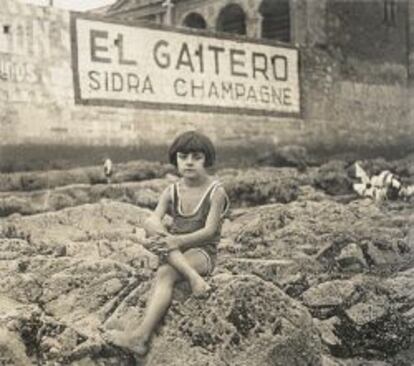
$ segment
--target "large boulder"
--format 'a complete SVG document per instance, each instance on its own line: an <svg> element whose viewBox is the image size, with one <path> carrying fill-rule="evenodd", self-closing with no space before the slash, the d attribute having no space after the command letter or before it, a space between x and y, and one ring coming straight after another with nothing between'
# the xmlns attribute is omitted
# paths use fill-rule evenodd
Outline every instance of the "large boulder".
<svg viewBox="0 0 414 366"><path fill-rule="evenodd" d="M0 283L0 295L4 298L0 312L0 324L11 334L6 353L15 364L27 362L85 364L131 364L131 354L106 343L102 337L102 329L120 328L127 323L137 322L142 314L158 260L142 247L142 223L148 211L126 204L104 201L99 204L81 206L50 213L28 216L13 216L3 220L0 242L4 258ZM273 284L251 275L227 275L218 273L211 279L217 291L204 302L191 298L187 286L179 286L172 306L146 360L146 365L198 365L202 362L213 365L233 363L240 365L280 365L285 364L320 365L320 341L309 312L297 301L291 298Z"/></svg>
<svg viewBox="0 0 414 366"><path fill-rule="evenodd" d="M363 275L346 280L332 280L310 288L303 295L303 302L315 316L322 320L315 320L323 343L331 354L341 358L362 357L369 359L374 358L381 360L390 360L412 344L411 338L413 327L409 320L407 312L409 302L405 302L405 308L397 305L391 293L384 286L384 280L376 277Z"/></svg>
<svg viewBox="0 0 414 366"><path fill-rule="evenodd" d="M412 266L414 251L411 235L412 217L410 203L378 206L369 200L354 201L344 204L325 197L320 200L297 200L286 205L274 204L235 212L231 224L224 225L224 232L230 238L220 246L222 252L219 261L222 267L232 274L253 274L273 283L307 307L314 318L324 347L334 356L344 358L374 358L385 365L387 359L393 359L411 344L412 322L413 317L411 289L414 283L409 271L394 272ZM351 364L344 361L344 365ZM233 245L228 244L229 239Z"/></svg>
<svg viewBox="0 0 414 366"><path fill-rule="evenodd" d="M154 366L159 365L235 365L249 366L258 365L321 365L320 354L320 341L310 315L300 303L290 298L275 286L262 280L255 276L243 276L220 274L212 278L217 290L207 301L203 302L188 297L188 293L182 293L183 301L174 303L158 336L154 338L151 351L146 361L146 365ZM107 323L117 323L121 329L131 322L132 314L137 312L133 300L128 305L120 306Z"/></svg>

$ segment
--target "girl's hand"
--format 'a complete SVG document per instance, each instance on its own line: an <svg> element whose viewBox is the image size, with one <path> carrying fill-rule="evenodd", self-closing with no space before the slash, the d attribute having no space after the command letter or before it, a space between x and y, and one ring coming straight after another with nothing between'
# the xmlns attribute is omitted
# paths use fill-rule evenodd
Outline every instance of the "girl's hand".
<svg viewBox="0 0 414 366"><path fill-rule="evenodd" d="M155 242L151 248L153 250L164 252L169 252L173 250L175 250L179 248L179 243L176 238L172 235L168 235L161 238Z"/></svg>
<svg viewBox="0 0 414 366"><path fill-rule="evenodd" d="M144 247L149 250L156 255L161 259L165 259L171 251L179 248L178 242L174 236L167 233L159 233L159 235L151 236L153 237L148 238L144 244Z"/></svg>
<svg viewBox="0 0 414 366"><path fill-rule="evenodd" d="M179 243L176 238L172 235L170 235L164 238L164 240L165 244L169 251L175 250L179 248Z"/></svg>
<svg viewBox="0 0 414 366"><path fill-rule="evenodd" d="M151 250L154 246L158 246L160 242L164 241L164 239L168 234L161 232L157 233L157 234L145 239L143 243L143 245L146 249Z"/></svg>
<svg viewBox="0 0 414 366"><path fill-rule="evenodd" d="M165 244L165 242L157 242L159 243L155 245L151 248L151 252L158 256L161 259L168 257L169 252L170 252Z"/></svg>
<svg viewBox="0 0 414 366"><path fill-rule="evenodd" d="M161 260L165 259L168 255L170 250L169 249L166 243L166 238L168 234L162 233L160 235L156 235L149 238L148 238L144 244L144 247L150 251L154 254L158 256Z"/></svg>

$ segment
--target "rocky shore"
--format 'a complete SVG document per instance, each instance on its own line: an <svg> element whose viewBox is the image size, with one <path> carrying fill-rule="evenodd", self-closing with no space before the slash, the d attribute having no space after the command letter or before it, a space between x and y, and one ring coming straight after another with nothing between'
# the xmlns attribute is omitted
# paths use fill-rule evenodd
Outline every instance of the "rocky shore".
<svg viewBox="0 0 414 366"><path fill-rule="evenodd" d="M135 162L117 166L111 184L107 184L100 167L60 171L0 174L0 356L12 365L159 365L262 366L413 366L414 360L414 200L376 202L358 197L352 190L352 174L349 162L337 160L313 167L258 167L244 170L226 169L217 172L231 197L233 209L224 226L217 267L209 280L216 290L207 301L195 300L184 283L176 288L173 303L163 324L153 339L150 354L144 359L137 359L131 354L106 343L102 334L109 329L123 329L126 325L138 321L143 311L158 260L141 246L144 235L141 224L157 200L159 193L176 178L170 166L145 162ZM386 168L399 175L404 182L414 181L414 155L397 161L369 160L361 162L372 175Z"/></svg>

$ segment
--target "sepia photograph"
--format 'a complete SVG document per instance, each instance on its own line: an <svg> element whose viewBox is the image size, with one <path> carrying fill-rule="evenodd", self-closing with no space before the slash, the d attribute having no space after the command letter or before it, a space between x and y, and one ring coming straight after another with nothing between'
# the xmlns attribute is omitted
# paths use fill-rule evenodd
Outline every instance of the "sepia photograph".
<svg viewBox="0 0 414 366"><path fill-rule="evenodd" d="M0 366L414 366L414 0L0 0Z"/></svg>

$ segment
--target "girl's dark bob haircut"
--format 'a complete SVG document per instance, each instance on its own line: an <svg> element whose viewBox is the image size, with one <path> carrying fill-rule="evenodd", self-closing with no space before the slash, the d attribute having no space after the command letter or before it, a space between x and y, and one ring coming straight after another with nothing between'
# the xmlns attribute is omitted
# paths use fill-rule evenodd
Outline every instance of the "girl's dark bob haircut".
<svg viewBox="0 0 414 366"><path fill-rule="evenodd" d="M174 140L169 149L168 156L169 154L169 162L177 167L177 152L185 153L189 153L200 152L204 153L205 157L205 167L210 167L214 164L216 155L214 146L211 140L206 136L198 132L194 131L189 131L180 135Z"/></svg>

